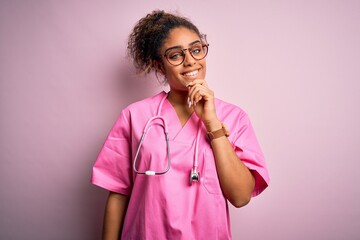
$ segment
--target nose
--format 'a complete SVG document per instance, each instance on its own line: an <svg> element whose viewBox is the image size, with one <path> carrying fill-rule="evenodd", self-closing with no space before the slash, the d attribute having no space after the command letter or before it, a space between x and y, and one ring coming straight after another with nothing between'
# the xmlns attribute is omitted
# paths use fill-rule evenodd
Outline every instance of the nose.
<svg viewBox="0 0 360 240"><path fill-rule="evenodd" d="M196 63L196 61L191 54L189 49L185 49L184 52L184 60L183 64L186 65L192 65Z"/></svg>

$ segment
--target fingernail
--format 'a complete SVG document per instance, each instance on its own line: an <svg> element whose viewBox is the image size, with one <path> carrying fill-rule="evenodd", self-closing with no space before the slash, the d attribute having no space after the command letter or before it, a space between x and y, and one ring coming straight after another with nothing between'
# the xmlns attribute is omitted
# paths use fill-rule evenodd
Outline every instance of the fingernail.
<svg viewBox="0 0 360 240"><path fill-rule="evenodd" d="M187 100L188 104L189 109L190 108L192 104L189 97L188 98Z"/></svg>

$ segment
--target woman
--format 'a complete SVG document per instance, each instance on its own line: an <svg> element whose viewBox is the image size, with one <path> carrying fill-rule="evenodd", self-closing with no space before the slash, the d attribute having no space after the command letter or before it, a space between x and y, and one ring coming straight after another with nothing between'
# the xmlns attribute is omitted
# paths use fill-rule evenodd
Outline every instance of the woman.
<svg viewBox="0 0 360 240"><path fill-rule="evenodd" d="M241 207L247 204L252 196L259 194L267 187L269 179L264 159L247 114L238 107L215 98L205 79L206 73L206 57L209 46L204 37L190 21L182 17L160 11L155 11L140 20L134 28L129 38L128 47L129 54L133 59L138 71L148 73L153 70L157 75L161 74L171 88L168 93L162 92L152 97L132 104L123 110L111 131L98 157L93 169L92 183L110 191L106 206L103 239L118 239L120 233L123 239L231 239L227 200L236 207ZM167 138L163 131L168 132Z"/></svg>

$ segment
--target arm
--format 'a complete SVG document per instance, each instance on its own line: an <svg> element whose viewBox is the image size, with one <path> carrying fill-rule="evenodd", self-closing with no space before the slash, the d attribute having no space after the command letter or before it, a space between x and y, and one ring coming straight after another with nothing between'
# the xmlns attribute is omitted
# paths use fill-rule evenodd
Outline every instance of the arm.
<svg viewBox="0 0 360 240"><path fill-rule="evenodd" d="M112 192L110 192L107 201L105 212L103 228L103 234L102 239L105 240L112 240L119 239L119 235L121 234L123 223L125 216L129 200L129 196L124 195Z"/></svg>
<svg viewBox="0 0 360 240"><path fill-rule="evenodd" d="M254 178L251 172L237 156L232 146L227 137L223 136L221 137L211 140L211 144L216 163L216 166L220 184L224 195L235 207L241 207L245 205L250 201L252 192L253 192L255 184ZM209 132L215 131L221 128L221 124L219 120L215 119L207 123L206 127Z"/></svg>
<svg viewBox="0 0 360 240"><path fill-rule="evenodd" d="M237 156L232 146L227 137L223 136L212 140L211 143L214 156L220 185L224 195L235 207L241 207L245 205L250 201L252 192L253 192L255 185L255 180L251 172ZM217 117L214 101L214 92L208 88L207 83L203 80L199 79L194 81L188 85L189 91L189 100L194 109L195 112L202 121L208 132L212 132L222 128L221 123Z"/></svg>

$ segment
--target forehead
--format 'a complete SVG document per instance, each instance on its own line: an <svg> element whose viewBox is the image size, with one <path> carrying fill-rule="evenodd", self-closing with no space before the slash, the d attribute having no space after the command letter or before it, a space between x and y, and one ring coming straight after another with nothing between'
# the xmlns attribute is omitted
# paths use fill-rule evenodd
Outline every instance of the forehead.
<svg viewBox="0 0 360 240"><path fill-rule="evenodd" d="M175 28L170 31L168 36L165 40L162 48L165 49L176 46L182 47L186 47L190 45L192 43L196 41L200 41L200 38L197 33L192 30L189 29L184 27L178 27L180 28Z"/></svg>

